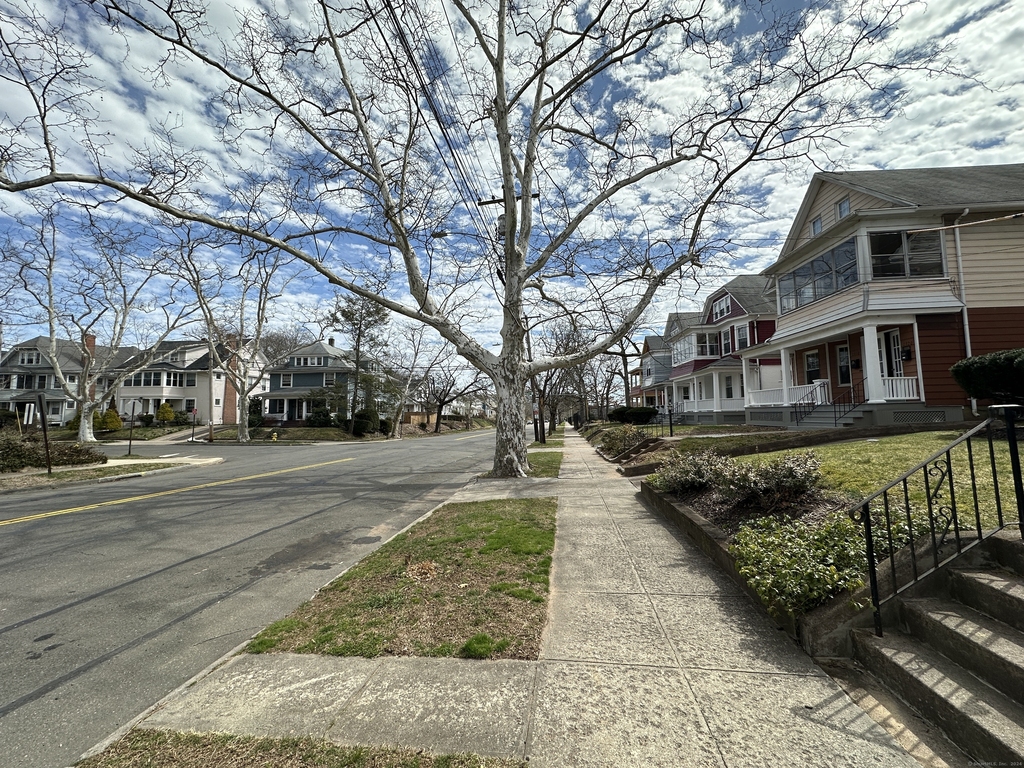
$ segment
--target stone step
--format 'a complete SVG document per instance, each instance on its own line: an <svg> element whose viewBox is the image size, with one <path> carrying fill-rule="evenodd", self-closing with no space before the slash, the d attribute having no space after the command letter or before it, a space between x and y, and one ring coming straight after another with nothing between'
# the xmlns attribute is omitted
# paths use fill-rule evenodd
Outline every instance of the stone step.
<svg viewBox="0 0 1024 768"><path fill-rule="evenodd" d="M891 630L882 639L861 629L852 633L856 657L867 669L933 724L941 728L948 737L975 760L995 764L1019 764L1024 761L1024 707L1017 703L921 642Z"/></svg>
<svg viewBox="0 0 1024 768"><path fill-rule="evenodd" d="M952 596L961 603L968 605L1024 633L1024 578L1016 574L1003 570L975 570L950 568L949 588Z"/></svg>
<svg viewBox="0 0 1024 768"><path fill-rule="evenodd" d="M1024 634L971 608L948 599L926 598L901 600L901 616L904 624L914 636L985 681L1020 704L1024 704Z"/></svg>

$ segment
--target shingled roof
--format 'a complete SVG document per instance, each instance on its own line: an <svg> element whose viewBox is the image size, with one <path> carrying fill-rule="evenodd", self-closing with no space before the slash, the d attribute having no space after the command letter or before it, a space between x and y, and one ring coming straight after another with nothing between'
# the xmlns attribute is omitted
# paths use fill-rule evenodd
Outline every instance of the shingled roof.
<svg viewBox="0 0 1024 768"><path fill-rule="evenodd" d="M1024 163L999 165L858 171L817 173L815 178L825 182L832 182L888 200L900 205L918 207L952 207L978 205L1024 203Z"/></svg>

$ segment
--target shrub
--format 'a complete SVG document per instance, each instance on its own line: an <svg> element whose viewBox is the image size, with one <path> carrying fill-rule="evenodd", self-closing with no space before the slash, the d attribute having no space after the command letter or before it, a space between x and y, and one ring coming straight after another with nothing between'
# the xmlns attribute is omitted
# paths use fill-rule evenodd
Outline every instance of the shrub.
<svg viewBox="0 0 1024 768"><path fill-rule="evenodd" d="M959 361L949 369L953 377L969 396L979 399L993 400L998 403L1021 403L1024 399L1024 348L1019 348L970 357Z"/></svg>
<svg viewBox="0 0 1024 768"><path fill-rule="evenodd" d="M42 468L46 467L45 447L42 443L24 439L14 434L0 434L0 472L13 472L28 467ZM50 444L51 464L55 466L106 463L107 456L89 447L83 447L77 444L55 442Z"/></svg>
<svg viewBox="0 0 1024 768"><path fill-rule="evenodd" d="M729 462L730 470L720 490L722 496L736 503L744 502L756 506L757 510L766 515L784 511L799 502L805 494L821 484L820 462L811 451L801 453L787 454L764 462L750 463Z"/></svg>
<svg viewBox="0 0 1024 768"><path fill-rule="evenodd" d="M249 398L247 413L248 425L251 428L262 427L264 422L263 406L263 402L261 398Z"/></svg>
<svg viewBox="0 0 1024 768"><path fill-rule="evenodd" d="M657 409L652 407L638 407L628 408L624 406L620 406L609 412L608 419L616 422L628 424L641 425L649 423L658 413Z"/></svg>
<svg viewBox="0 0 1024 768"><path fill-rule="evenodd" d="M811 525L798 521L782 521L775 518L763 518L742 526L735 536L730 550L735 557L738 570L765 603L772 609L797 613L805 612L845 589L856 589L863 585L867 565L864 544L859 527L845 516L837 514L819 524Z"/></svg>
<svg viewBox="0 0 1024 768"><path fill-rule="evenodd" d="M156 420L164 424L174 421L175 416L173 408L169 402L163 402L159 407L155 415Z"/></svg>
<svg viewBox="0 0 1024 768"><path fill-rule="evenodd" d="M18 415L16 411L10 410L0 410L0 432L6 428L10 428L17 430Z"/></svg>
<svg viewBox="0 0 1024 768"><path fill-rule="evenodd" d="M115 408L111 407L103 414L101 422L101 429L108 431L115 431L120 430L123 426L123 422Z"/></svg>
<svg viewBox="0 0 1024 768"><path fill-rule="evenodd" d="M150 427L153 423L155 418L153 414L140 414L138 417L141 425L146 427Z"/></svg>
<svg viewBox="0 0 1024 768"><path fill-rule="evenodd" d="M605 454L613 457L617 456L641 443L647 436L633 425L626 424L621 427L608 429L601 435L598 446Z"/></svg>
<svg viewBox="0 0 1024 768"><path fill-rule="evenodd" d="M326 406L315 407L305 419L305 426L313 428L322 428L331 427L333 423L332 416Z"/></svg>
<svg viewBox="0 0 1024 768"><path fill-rule="evenodd" d="M732 461L713 451L709 450L686 454L675 452L668 457L657 471L648 477L648 482L658 491L677 494L703 490L720 486L727 482L732 470Z"/></svg>
<svg viewBox="0 0 1024 768"><path fill-rule="evenodd" d="M379 428L380 418L376 410L372 409L361 409L354 414L353 436L359 437L376 432Z"/></svg>
<svg viewBox="0 0 1024 768"><path fill-rule="evenodd" d="M192 418L191 414L185 411L174 411L174 416L172 422L173 425L178 426L186 426L192 424Z"/></svg>
<svg viewBox="0 0 1024 768"><path fill-rule="evenodd" d="M393 420L389 418L385 418L380 420L379 430L382 434L386 435L390 435L393 427Z"/></svg>

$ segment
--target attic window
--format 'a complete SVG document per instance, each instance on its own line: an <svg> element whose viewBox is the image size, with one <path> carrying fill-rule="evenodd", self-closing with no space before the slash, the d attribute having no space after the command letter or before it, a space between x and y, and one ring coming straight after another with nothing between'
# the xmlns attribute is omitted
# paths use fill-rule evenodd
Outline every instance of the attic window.
<svg viewBox="0 0 1024 768"><path fill-rule="evenodd" d="M818 235L822 230L822 220L820 216L819 216L812 220L810 225L811 235L814 236Z"/></svg>
<svg viewBox="0 0 1024 768"><path fill-rule="evenodd" d="M850 213L850 202L849 197L846 197L836 203L836 219L838 220L847 217Z"/></svg>
<svg viewBox="0 0 1024 768"><path fill-rule="evenodd" d="M41 356L39 351L35 350L21 350L19 353L19 365L39 365Z"/></svg>
<svg viewBox="0 0 1024 768"><path fill-rule="evenodd" d="M712 315L713 321L717 321L724 317L728 316L731 311L731 305L730 296L727 295L713 302L712 311Z"/></svg>

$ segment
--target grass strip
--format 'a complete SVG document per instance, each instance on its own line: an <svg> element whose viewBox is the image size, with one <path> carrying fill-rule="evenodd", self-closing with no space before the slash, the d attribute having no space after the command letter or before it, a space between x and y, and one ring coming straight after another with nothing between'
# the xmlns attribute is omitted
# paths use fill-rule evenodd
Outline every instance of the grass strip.
<svg viewBox="0 0 1024 768"><path fill-rule="evenodd" d="M533 477L552 478L558 478L563 455L561 451L543 451L530 454L529 457L530 467L529 476Z"/></svg>
<svg viewBox="0 0 1024 768"><path fill-rule="evenodd" d="M135 730L100 754L77 763L77 768L263 768L270 766L277 768L524 768L528 764L519 760L484 757L468 754L433 755L414 750L377 747L346 747L308 738L287 738L281 739L237 736L225 734L194 734L141 730Z"/></svg>
<svg viewBox="0 0 1024 768"><path fill-rule="evenodd" d="M280 651L346 656L405 655L443 657L537 659L545 620L557 499L507 499L444 505L425 520L376 550L290 615L263 630L246 648L253 653Z"/></svg>
<svg viewBox="0 0 1024 768"><path fill-rule="evenodd" d="M136 464L77 470L61 470L49 475L44 472L40 474L31 474L13 473L0 476L0 491L9 490L17 490L57 486L72 482L89 480L133 474L181 465L166 462L156 463L149 463L141 462Z"/></svg>

